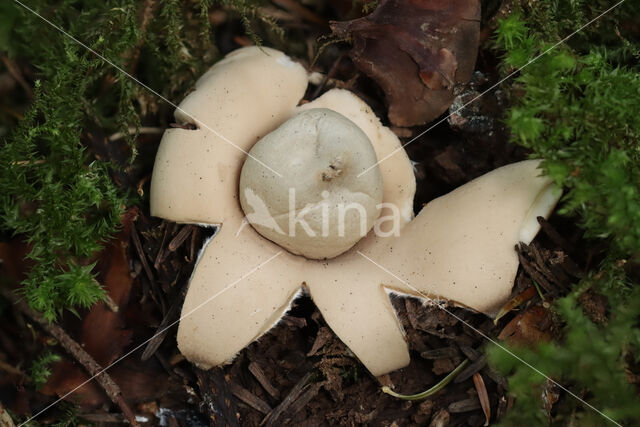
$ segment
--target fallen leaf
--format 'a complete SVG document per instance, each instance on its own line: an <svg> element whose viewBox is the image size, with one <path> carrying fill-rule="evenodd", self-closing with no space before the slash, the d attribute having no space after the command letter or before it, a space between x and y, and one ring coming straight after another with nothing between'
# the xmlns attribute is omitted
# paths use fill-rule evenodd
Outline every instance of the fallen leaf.
<svg viewBox="0 0 640 427"><path fill-rule="evenodd" d="M514 317L503 329L498 337L501 340L505 340L512 344L526 346L532 346L541 341L550 341L552 337L551 327L553 323L549 311L541 306L537 305L531 307Z"/></svg>
<svg viewBox="0 0 640 427"><path fill-rule="evenodd" d="M100 364L104 366L109 364L122 354L125 346L129 344L131 337L131 331L126 329L120 311L116 313L103 303L99 303L94 305L84 318L80 340L86 351ZM105 291L120 309L124 308L128 300L133 280L130 274L127 250L131 228L131 224L137 215L137 210L133 209L124 214L122 228L116 239L109 242L100 254L96 268L98 275L98 280L103 286Z"/></svg>
<svg viewBox="0 0 640 427"><path fill-rule="evenodd" d="M331 22L331 28L337 36L351 41L353 45L350 56L358 68L377 82L385 93L388 106L388 115L391 123L397 126L411 126L423 124L433 120L446 111L454 100L454 86L466 84L471 78L478 50L480 26L480 1L476 0L382 0L374 12L365 17L345 22Z"/></svg>
<svg viewBox="0 0 640 427"><path fill-rule="evenodd" d="M47 383L39 391L45 395L65 396L65 399L77 405L81 406L83 410L92 410L103 405L110 405L110 400L99 385L93 380L83 385L90 377L69 360L63 360L57 364ZM109 369L109 375L119 386L122 391L125 400L132 403L153 400L158 398L169 392L170 384L169 378L165 375L159 375L155 368L141 361L134 355Z"/></svg>
<svg viewBox="0 0 640 427"><path fill-rule="evenodd" d="M483 411L485 416L485 422L484 426L488 426L491 414L490 404L487 390L483 379L481 373L475 373L473 376L473 380L476 391Z"/></svg>
<svg viewBox="0 0 640 427"><path fill-rule="evenodd" d="M128 301L133 281L130 272L127 252L131 231L131 225L137 216L137 208L132 208L123 215L121 230L117 236L106 244L104 249L97 257L96 271L98 280L119 311L115 312L107 304L100 302L94 305L83 318L78 337L74 337L94 359L99 364L104 367L108 366L124 354L124 350L131 341L132 331L126 328L123 311ZM47 383L40 391L44 394L62 396L83 383L88 377L85 371L68 359L64 359L52 366L52 373ZM70 396L71 400L86 407L94 407L108 401L107 397L96 384L88 383ZM123 374L123 381L131 383L131 392L138 398L145 398L144 394L155 393L154 386L144 384L153 384L153 377L141 372L139 375ZM123 390L127 388L119 384Z"/></svg>

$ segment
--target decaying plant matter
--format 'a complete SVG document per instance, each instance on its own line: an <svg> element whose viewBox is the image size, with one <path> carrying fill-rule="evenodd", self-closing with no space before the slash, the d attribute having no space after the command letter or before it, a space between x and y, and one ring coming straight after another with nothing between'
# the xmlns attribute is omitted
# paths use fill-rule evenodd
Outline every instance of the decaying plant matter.
<svg viewBox="0 0 640 427"><path fill-rule="evenodd" d="M357 67L376 81L384 90L388 105L388 115L391 122L398 126L413 126L430 122L448 109L455 97L454 90L456 86L466 84L471 77L476 59L480 27L480 0L432 1L413 1L383 0L374 12L365 17L346 22L333 22L330 27L337 36L350 40L353 45L350 55Z"/></svg>

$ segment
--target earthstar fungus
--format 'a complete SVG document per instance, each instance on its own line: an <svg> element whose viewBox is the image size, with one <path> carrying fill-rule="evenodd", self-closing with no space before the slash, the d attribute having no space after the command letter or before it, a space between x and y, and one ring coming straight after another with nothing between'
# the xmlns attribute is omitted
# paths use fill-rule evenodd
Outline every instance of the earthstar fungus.
<svg viewBox="0 0 640 427"><path fill-rule="evenodd" d="M304 285L331 328L375 376L406 366L410 356L403 332L389 299L388 292L443 299L490 315L509 297L518 264L514 246L518 241L530 242L538 230L536 215L548 216L560 195L547 179L539 176L538 161L521 162L495 170L426 205L414 219L412 207L416 184L410 162L395 134L383 126L369 107L349 91L333 89L311 102L298 106L309 81L305 70L282 53L268 48L246 47L229 54L199 79L193 92L181 103L175 120L193 123L190 113L218 132L218 136L196 123L197 129L168 129L164 135L155 161L150 198L152 215L182 223L219 224L219 232L203 248L191 278L178 333L178 347L189 360L205 368L229 362L242 349L268 331L283 315ZM391 156L378 166L383 206L371 231L348 250L330 259L316 260L293 254L246 225L239 195L242 168L255 143L300 113L317 114L318 109L329 109L349 120L366 135L377 159ZM296 184L296 176L286 164L288 154L283 152L263 169L266 179L277 172ZM269 205L274 201L268 191L259 198Z"/></svg>

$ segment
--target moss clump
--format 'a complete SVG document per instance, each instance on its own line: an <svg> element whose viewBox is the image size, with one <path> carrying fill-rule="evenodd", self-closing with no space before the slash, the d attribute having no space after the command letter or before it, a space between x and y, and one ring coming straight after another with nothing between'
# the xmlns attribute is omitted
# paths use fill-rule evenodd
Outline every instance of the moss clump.
<svg viewBox="0 0 640 427"><path fill-rule="evenodd" d="M14 2L1 2L0 7L0 49L16 60L29 63L35 68L37 80L33 98L19 121L4 112L8 110L20 110L24 108L4 99L6 108L0 112L0 127L10 130L0 139L0 229L5 235L16 234L25 236L30 246L28 257L33 263L21 289L32 308L42 312L47 319L55 320L63 310L88 307L103 297L101 286L94 280L92 257L117 228L127 199L128 189L118 188L110 177L110 170L132 166L98 161L85 147L92 136L88 129L98 129L105 134L120 131L128 135L131 162L135 156L135 132L131 133L142 121L158 122L157 114L170 114L171 107L87 50ZM138 2L133 0L92 1L82 0L44 1L30 1L29 7L169 99L181 99L197 77L218 55L213 47L208 15L209 1Z"/></svg>
<svg viewBox="0 0 640 427"><path fill-rule="evenodd" d="M535 350L511 349L520 357L574 391L599 410L619 422L640 422L639 398L628 379L631 367L639 359L640 341L637 325L640 314L640 289L635 279L628 274L640 261L640 84L639 64L640 40L626 37L618 30L631 21L632 2L619 7L567 42L559 45L527 66L529 61L595 17L613 4L577 2L537 2L529 8L523 7L500 22L496 37L496 45L503 53L504 74L526 65L510 83L513 105L507 113L507 122L516 143L531 149L534 157L544 159L542 170L566 191L560 206L560 213L578 218L588 237L606 240L608 254L597 270L584 280L567 296L556 301L553 308L565 323L563 340L560 344L543 343ZM507 415L504 425L548 422L541 400L545 379L501 350L493 347L490 352L494 365L509 374L510 391L516 398L515 407ZM580 425L602 425L605 419L569 395L555 405L550 415L552 423L565 424L572 418ZM584 313L577 300L589 288L606 296L611 309L604 324L596 325Z"/></svg>

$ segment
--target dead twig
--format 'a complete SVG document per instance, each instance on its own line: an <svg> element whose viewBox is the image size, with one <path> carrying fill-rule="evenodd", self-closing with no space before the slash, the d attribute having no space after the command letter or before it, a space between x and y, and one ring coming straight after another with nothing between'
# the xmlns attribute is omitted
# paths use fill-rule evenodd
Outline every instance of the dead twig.
<svg viewBox="0 0 640 427"><path fill-rule="evenodd" d="M47 333L56 338L62 347L77 361L83 366L86 370L98 383L103 389L114 404L118 406L129 423L134 426L138 426L134 413L125 401L122 392L117 384L93 358L57 324L51 323L44 319L41 314L28 307L24 301L20 301L10 290L4 288L0 288L0 294L12 303L13 307L40 325Z"/></svg>
<svg viewBox="0 0 640 427"><path fill-rule="evenodd" d="M280 404L263 419L260 425L268 425L266 426L274 425L281 416L303 393L309 386L309 381L312 376L312 372L308 372L291 390L288 395L284 398Z"/></svg>
<svg viewBox="0 0 640 427"><path fill-rule="evenodd" d="M164 231L162 240L158 251L156 257L154 264L154 269L158 270L160 265L164 260L169 252L165 250L165 245L169 232L169 228L167 222L163 221L160 227L164 228Z"/></svg>
<svg viewBox="0 0 640 427"><path fill-rule="evenodd" d="M334 77L338 70L339 66L344 58L346 57L346 53L343 53L335 60L332 66L327 74L326 74L321 82L314 91L311 97L311 101L312 100L316 99L321 93L326 85L328 81Z"/></svg>
<svg viewBox="0 0 640 427"><path fill-rule="evenodd" d="M248 369L253 375L267 393L276 399L280 399L280 393L271 383L267 378L260 366L256 362L251 362L248 367Z"/></svg>
<svg viewBox="0 0 640 427"><path fill-rule="evenodd" d="M0 361L0 370L7 372L9 374L17 375L18 376L27 379L28 377L26 374L16 367L13 366L1 360Z"/></svg>
<svg viewBox="0 0 640 427"><path fill-rule="evenodd" d="M421 357L428 360L436 360L449 358L453 358L459 356L459 351L454 347L445 347L424 351L421 353Z"/></svg>
<svg viewBox="0 0 640 427"><path fill-rule="evenodd" d="M308 9L302 4L294 0L272 0L273 3L306 21L320 26L327 27L329 22L323 17Z"/></svg>
<svg viewBox="0 0 640 427"><path fill-rule="evenodd" d="M516 245L516 249L520 263L525 271L528 275L548 292L550 293L554 291L553 287L551 285L542 274L537 271L537 270L529 261L524 255L525 249L523 244Z"/></svg>
<svg viewBox="0 0 640 427"><path fill-rule="evenodd" d="M176 251L186 240L192 232L194 225L184 225L178 233L170 242L168 246L168 250L172 252Z"/></svg>
<svg viewBox="0 0 640 427"><path fill-rule="evenodd" d="M448 405L447 410L451 413L462 413L467 412L474 411L481 408L480 402L477 397L470 398L454 402Z"/></svg>
<svg viewBox="0 0 640 427"><path fill-rule="evenodd" d="M166 305L159 288L155 280L154 276L147 260L147 256L143 248L136 228L134 223L131 223L131 237L141 262L142 262L143 268L149 280L153 290L152 295L153 299L158 303L162 311L163 315L166 315L167 309Z"/></svg>
<svg viewBox="0 0 640 427"><path fill-rule="evenodd" d="M135 134L136 132L141 135L147 134L156 135L161 135L164 133L165 129L158 127L148 127L143 126L139 127L128 127L127 133L131 134ZM109 142L114 142L126 137L127 135L123 132L119 131L114 133L107 138Z"/></svg>
<svg viewBox="0 0 640 427"><path fill-rule="evenodd" d="M157 328L155 333L146 346L141 356L141 360L146 361L152 356L153 356L168 334L168 326L173 322L179 318L179 311L182 306L183 301L182 298L177 298L173 303Z"/></svg>
<svg viewBox="0 0 640 427"><path fill-rule="evenodd" d="M248 390L235 383L231 383L230 387L233 395L248 405L252 408L264 414L268 414L272 409L265 401L259 398L252 393Z"/></svg>

